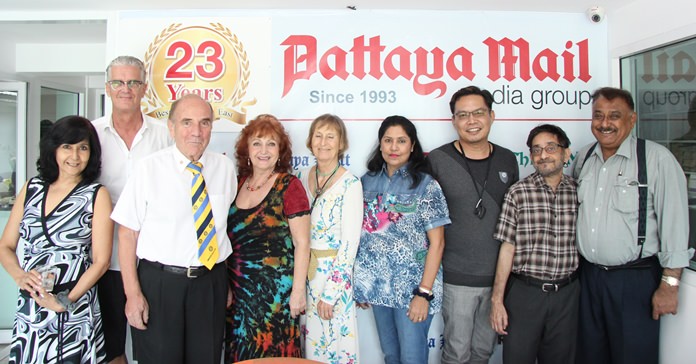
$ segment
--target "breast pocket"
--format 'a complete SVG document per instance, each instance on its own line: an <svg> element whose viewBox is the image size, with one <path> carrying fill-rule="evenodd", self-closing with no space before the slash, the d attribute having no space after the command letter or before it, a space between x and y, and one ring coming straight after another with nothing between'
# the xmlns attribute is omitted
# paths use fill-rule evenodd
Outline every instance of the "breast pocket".
<svg viewBox="0 0 696 364"><path fill-rule="evenodd" d="M391 208L393 212L402 213L412 213L416 211L417 207L418 199L416 194L400 194L393 196Z"/></svg>
<svg viewBox="0 0 696 364"><path fill-rule="evenodd" d="M594 178L594 174L590 172L585 175L580 177L578 180L577 196L579 205L582 204L585 195L589 193L594 195L595 191L591 191L591 182Z"/></svg>
<svg viewBox="0 0 696 364"><path fill-rule="evenodd" d="M618 177L617 180L612 189L610 199L610 207L615 211L621 214L622 218L629 224L637 223L638 217L638 206L639 202L638 181L634 179L625 177Z"/></svg>

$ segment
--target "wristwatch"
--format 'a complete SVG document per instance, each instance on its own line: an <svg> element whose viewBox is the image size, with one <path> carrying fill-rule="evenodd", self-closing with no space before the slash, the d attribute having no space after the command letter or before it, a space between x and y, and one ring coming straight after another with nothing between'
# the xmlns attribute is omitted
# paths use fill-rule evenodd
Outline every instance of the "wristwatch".
<svg viewBox="0 0 696 364"><path fill-rule="evenodd" d="M55 296L58 302L65 310L69 312L73 312L77 305L76 303L71 301L68 297L69 290L65 290L65 291L58 292Z"/></svg>
<svg viewBox="0 0 696 364"><path fill-rule="evenodd" d="M429 293L425 292L424 292L418 288L415 288L412 293L414 294L412 295L419 296L425 298L428 302L432 301L434 298L434 296L432 292Z"/></svg>
<svg viewBox="0 0 696 364"><path fill-rule="evenodd" d="M671 287L678 287L680 282L680 281L678 278L666 275L662 275L661 280Z"/></svg>

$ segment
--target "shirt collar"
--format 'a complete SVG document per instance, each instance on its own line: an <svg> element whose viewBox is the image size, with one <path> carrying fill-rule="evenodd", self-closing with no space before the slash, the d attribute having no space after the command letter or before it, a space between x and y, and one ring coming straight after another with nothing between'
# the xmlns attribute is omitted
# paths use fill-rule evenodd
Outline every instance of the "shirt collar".
<svg viewBox="0 0 696 364"><path fill-rule="evenodd" d="M618 155L630 159L635 149L636 137L631 135L625 139L621 144L614 155ZM601 147L599 144L596 144L592 154L596 155L600 161L604 161L604 159Z"/></svg>
<svg viewBox="0 0 696 364"><path fill-rule="evenodd" d="M407 162L394 173L394 176L398 175L404 178L409 177L410 175L408 171L408 167L410 163L411 162ZM381 172L385 177L389 178L388 172L387 165L385 162L382 167Z"/></svg>
<svg viewBox="0 0 696 364"><path fill-rule="evenodd" d="M622 156L630 159L635 148L636 139L634 136L630 135L629 137L624 140L618 149L616 153L616 155L620 155Z"/></svg>
<svg viewBox="0 0 696 364"><path fill-rule="evenodd" d="M535 171L531 176L533 183L538 187L546 187L550 188L544 179L539 173ZM566 185L571 183L570 177L565 174L562 174L561 179L559 186L561 186Z"/></svg>
<svg viewBox="0 0 696 364"><path fill-rule="evenodd" d="M172 145L172 155L176 165L179 172L183 172L191 161L185 156L179 150L176 145ZM203 165L203 169L205 169L207 160L207 153L205 150L201 157L198 161Z"/></svg>
<svg viewBox="0 0 696 364"><path fill-rule="evenodd" d="M141 111L142 123L141 127L139 130L137 134L140 134L145 132L149 127L145 116ZM109 122L104 125L104 130L112 130L110 131L116 132L116 130L113 123L113 118L112 116L108 118Z"/></svg>

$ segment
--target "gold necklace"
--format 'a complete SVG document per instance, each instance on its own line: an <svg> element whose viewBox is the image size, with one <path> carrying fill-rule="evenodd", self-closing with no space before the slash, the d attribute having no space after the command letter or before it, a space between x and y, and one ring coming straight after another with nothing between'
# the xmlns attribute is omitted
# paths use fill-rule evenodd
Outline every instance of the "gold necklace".
<svg viewBox="0 0 696 364"><path fill-rule="evenodd" d="M252 180L253 175L249 177L246 181L246 190L250 191L252 192L257 191L267 183L276 172L272 171L266 179L260 184L255 187L251 186L250 184L251 178Z"/></svg>

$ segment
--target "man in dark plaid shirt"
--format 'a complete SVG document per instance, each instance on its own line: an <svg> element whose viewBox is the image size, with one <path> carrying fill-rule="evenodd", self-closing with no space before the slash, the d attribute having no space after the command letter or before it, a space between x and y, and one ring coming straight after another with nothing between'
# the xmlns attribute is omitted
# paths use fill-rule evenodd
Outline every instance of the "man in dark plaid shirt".
<svg viewBox="0 0 696 364"><path fill-rule="evenodd" d="M578 254L576 247L577 183L570 177L563 174L563 169L570 157L570 142L564 131L557 126L546 124L535 127L530 133L527 142L535 172L510 187L505 196L494 237L501 242L492 296L491 325L499 335L504 335L503 363L525 363L534 364L537 359L542 363L562 363L574 360L576 353L576 335L578 322L579 285L577 280Z"/></svg>

